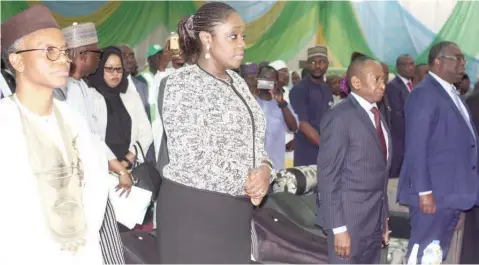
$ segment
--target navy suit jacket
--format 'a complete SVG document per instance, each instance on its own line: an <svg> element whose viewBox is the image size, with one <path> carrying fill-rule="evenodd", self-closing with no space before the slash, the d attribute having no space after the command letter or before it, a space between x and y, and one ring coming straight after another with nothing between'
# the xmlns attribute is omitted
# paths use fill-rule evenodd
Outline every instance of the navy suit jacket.
<svg viewBox="0 0 479 265"><path fill-rule="evenodd" d="M386 96L391 110L390 123L391 134L392 138L393 150L391 171L390 176L394 178L400 177L399 176L404 156L404 146L405 130L404 111L404 107L406 100L410 93L409 90L402 80L398 76L386 85Z"/></svg>
<svg viewBox="0 0 479 265"><path fill-rule="evenodd" d="M131 78L139 94L143 104L148 117L149 120L150 118L150 109L148 99L148 89L147 85L138 79L137 77L131 76Z"/></svg>
<svg viewBox="0 0 479 265"><path fill-rule="evenodd" d="M475 138L473 135L461 113L447 92L434 77L428 75L422 82L418 84L408 98L405 107L406 136L405 141L405 155L400 177L398 189L398 201L409 206L419 206L419 192L432 191L438 208L444 208L464 210L472 208L478 199L478 149L477 134L473 124Z"/></svg>

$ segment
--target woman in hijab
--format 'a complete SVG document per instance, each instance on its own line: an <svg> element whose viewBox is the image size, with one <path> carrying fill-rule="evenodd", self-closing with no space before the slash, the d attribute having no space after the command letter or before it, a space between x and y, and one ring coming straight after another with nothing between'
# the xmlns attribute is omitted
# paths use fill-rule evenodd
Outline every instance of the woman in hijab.
<svg viewBox="0 0 479 265"><path fill-rule="evenodd" d="M120 49L116 47L111 46L103 49L103 54L96 72L88 78L89 86L95 88L98 93L96 103L98 116L97 121L100 129L102 128L99 137L105 141L108 147L107 154L109 161L116 160L121 163L121 169L110 168L120 176L127 175L131 177L129 171L138 159L141 162L143 158L135 153L135 146L139 153L140 148L146 152L152 142L152 131L144 108L139 94L134 88L130 88L129 84L122 61L122 54Z"/></svg>

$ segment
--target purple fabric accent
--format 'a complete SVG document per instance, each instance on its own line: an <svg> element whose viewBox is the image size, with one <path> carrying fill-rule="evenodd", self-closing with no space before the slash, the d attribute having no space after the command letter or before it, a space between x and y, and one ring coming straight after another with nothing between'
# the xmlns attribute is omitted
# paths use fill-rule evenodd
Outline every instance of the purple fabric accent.
<svg viewBox="0 0 479 265"><path fill-rule="evenodd" d="M348 85L347 76L345 75L341 81L340 84L340 88L341 92L345 93L347 96L349 93L349 89Z"/></svg>
<svg viewBox="0 0 479 265"><path fill-rule="evenodd" d="M247 64L243 65L242 70L243 75L256 75L258 71L258 65L253 63L251 64Z"/></svg>

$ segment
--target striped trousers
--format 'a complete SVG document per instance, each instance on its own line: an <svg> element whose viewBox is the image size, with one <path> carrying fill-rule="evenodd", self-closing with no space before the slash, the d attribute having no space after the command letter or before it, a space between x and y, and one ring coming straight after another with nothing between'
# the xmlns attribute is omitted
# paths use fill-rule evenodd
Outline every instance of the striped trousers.
<svg viewBox="0 0 479 265"><path fill-rule="evenodd" d="M125 264L124 255L124 251L114 211L113 207L109 199L108 199L106 207L105 216L102 226L100 230L100 244L102 252L104 264Z"/></svg>

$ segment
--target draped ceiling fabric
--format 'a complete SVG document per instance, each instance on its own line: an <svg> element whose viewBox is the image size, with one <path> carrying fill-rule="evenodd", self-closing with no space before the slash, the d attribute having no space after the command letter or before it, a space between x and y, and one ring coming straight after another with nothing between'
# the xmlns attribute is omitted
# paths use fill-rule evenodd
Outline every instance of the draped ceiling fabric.
<svg viewBox="0 0 479 265"><path fill-rule="evenodd" d="M305 59L307 46L315 43L328 45L331 66L336 68L347 67L352 51L359 51L382 61L393 67L398 56L406 53L412 55L418 63L427 61L428 50L432 44L442 40L449 40L457 42L468 58L467 70L473 82L476 80L479 67L479 47L474 40L479 34L479 17L474 15L479 13L479 2L450 0L447 5L438 0L428 2L408 0L386 1L357 1L225 1L236 9L246 22L246 61L255 61L283 59L293 68L298 68L297 60ZM63 28L75 22L94 22L99 33L100 47L120 43L126 43L138 49L145 50L153 42L163 44L168 36L168 32L175 31L178 21L185 16L193 14L206 1L194 0L190 1L5 1L1 1L1 21L35 4L42 4L50 8L58 22ZM431 17L442 22L432 26ZM293 67L290 60L296 60Z"/></svg>

